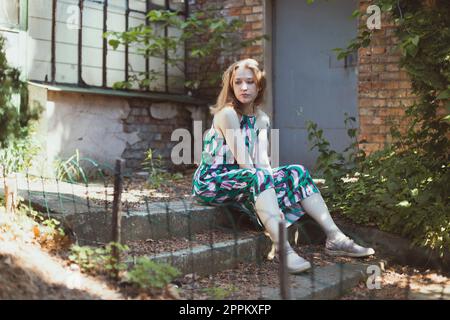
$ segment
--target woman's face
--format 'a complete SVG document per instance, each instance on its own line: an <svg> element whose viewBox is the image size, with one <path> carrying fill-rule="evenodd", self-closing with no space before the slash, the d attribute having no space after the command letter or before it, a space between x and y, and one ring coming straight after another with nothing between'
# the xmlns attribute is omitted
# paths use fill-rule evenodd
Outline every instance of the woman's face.
<svg viewBox="0 0 450 320"><path fill-rule="evenodd" d="M258 92L257 86L255 81L253 72L250 69L243 66L240 66L236 69L233 82L233 90L235 95L239 102L243 104L247 104L251 103L256 99Z"/></svg>

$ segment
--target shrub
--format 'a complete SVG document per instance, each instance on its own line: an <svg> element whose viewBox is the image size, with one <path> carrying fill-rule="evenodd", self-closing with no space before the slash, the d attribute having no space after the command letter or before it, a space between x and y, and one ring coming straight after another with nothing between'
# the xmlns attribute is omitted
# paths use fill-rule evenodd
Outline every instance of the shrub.
<svg viewBox="0 0 450 320"><path fill-rule="evenodd" d="M151 289L149 290L160 289L158 290L165 288L173 279L181 274L180 271L166 263L158 263L153 261L146 257L141 257L137 259L136 264L131 271L128 272L127 276L127 280L131 283L138 285L141 289Z"/></svg>

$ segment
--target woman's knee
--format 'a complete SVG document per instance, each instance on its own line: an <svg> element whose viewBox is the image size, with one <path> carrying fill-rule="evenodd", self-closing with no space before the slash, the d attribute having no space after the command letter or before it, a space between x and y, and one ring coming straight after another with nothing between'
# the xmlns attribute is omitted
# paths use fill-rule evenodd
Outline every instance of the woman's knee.
<svg viewBox="0 0 450 320"><path fill-rule="evenodd" d="M298 164L294 164L289 166L290 169L293 170L297 171L300 175L301 176L307 174L305 175L309 175L309 171L305 166Z"/></svg>
<svg viewBox="0 0 450 320"><path fill-rule="evenodd" d="M263 190L269 187L274 187L274 182L272 174L268 169L262 168L255 168L254 183L256 187Z"/></svg>

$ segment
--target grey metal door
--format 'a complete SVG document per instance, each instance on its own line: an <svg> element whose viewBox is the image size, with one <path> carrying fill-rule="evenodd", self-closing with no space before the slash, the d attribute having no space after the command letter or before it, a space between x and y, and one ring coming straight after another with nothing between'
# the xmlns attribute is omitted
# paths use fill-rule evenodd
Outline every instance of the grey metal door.
<svg viewBox="0 0 450 320"><path fill-rule="evenodd" d="M350 18L352 13L357 7L357 0L340 0L328 1L318 0L309 6L305 0L275 0L273 7L273 39L274 127L280 129L280 165L296 163L306 165L312 172L318 154L309 150L305 120L315 121L324 131L324 135L334 149L342 151L349 143L344 124L345 112L357 118L357 78L355 64L356 58L337 61L333 48L346 46L357 33L356 19Z"/></svg>

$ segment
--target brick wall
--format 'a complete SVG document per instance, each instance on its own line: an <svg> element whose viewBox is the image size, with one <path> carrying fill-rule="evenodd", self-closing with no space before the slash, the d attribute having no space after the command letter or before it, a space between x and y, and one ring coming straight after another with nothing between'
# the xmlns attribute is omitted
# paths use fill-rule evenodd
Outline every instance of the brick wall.
<svg viewBox="0 0 450 320"><path fill-rule="evenodd" d="M220 15L232 19L239 19L245 22L245 24L241 34L237 35L243 40L263 35L263 0L227 0L223 1L213 0L195 0L190 2L190 13L198 12L213 7L217 8L216 12ZM200 62L209 64L211 67L211 71L217 71L222 72L232 63L237 60L247 58L254 58L263 65L263 53L262 40L252 46L227 56L225 55L220 58L219 61L209 61L205 62L205 57L200 61L188 60L187 67L187 79L195 78L195 74L199 72L197 64ZM208 98L213 102L219 91L218 86L203 86L198 93L202 98ZM189 50L189 44L186 49Z"/></svg>
<svg viewBox="0 0 450 320"><path fill-rule="evenodd" d="M370 153L383 147L387 143L391 141L389 130L392 125L396 125L401 130L405 130L406 122L401 119L407 106L413 105L414 97L411 87L411 82L406 72L399 67L400 52L393 47L399 42L395 34L395 26L392 18L383 14L381 18L381 29L374 32L370 47L360 49L358 53L359 62L358 69L358 98L360 129L359 139L368 140L360 145L366 152ZM360 11L365 12L371 1L365 0L360 0ZM363 15L358 23L366 23L366 19Z"/></svg>
<svg viewBox="0 0 450 320"><path fill-rule="evenodd" d="M130 109L129 114L123 122L123 128L125 133L130 133L135 132L140 139L138 142L131 144L128 143L121 157L126 160L126 168L134 171L142 169L142 163L145 158L145 154L150 147L154 152L154 159L161 155L166 166L171 169L172 163L170 158L172 147L179 142L171 142L171 135L174 130L180 128L184 128L191 131L192 124L191 113L187 110L185 106L169 103L152 103L146 100L134 99L129 101ZM162 109L171 107L173 116L164 116L162 119L153 117L151 108L157 106Z"/></svg>

